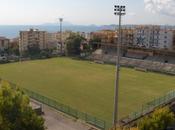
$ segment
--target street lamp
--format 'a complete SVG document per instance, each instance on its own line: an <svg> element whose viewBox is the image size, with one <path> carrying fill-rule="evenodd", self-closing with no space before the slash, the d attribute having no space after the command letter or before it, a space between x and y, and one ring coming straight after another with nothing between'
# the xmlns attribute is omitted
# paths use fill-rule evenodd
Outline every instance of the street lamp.
<svg viewBox="0 0 175 130"><path fill-rule="evenodd" d="M60 24L60 37L61 49L61 55L63 55L63 48L62 35L62 26L63 18L59 18Z"/></svg>
<svg viewBox="0 0 175 130"><path fill-rule="evenodd" d="M116 127L116 126L118 123L118 116L119 116L118 112L119 106L118 108L119 104L118 106L119 102L118 104L119 98L119 84L120 68L120 48L122 44L122 34L121 21L121 17L126 14L125 11L126 11L125 6L115 5L114 8L114 15L118 15L119 17L119 30L118 41L117 50L117 54L118 58L117 56L116 67L116 73L115 88L114 103L113 124L115 129Z"/></svg>

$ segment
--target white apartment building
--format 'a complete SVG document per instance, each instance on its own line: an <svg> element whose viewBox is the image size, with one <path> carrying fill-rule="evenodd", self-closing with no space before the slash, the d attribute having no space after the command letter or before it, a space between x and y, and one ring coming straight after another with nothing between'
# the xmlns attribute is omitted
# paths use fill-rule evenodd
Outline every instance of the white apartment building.
<svg viewBox="0 0 175 130"><path fill-rule="evenodd" d="M157 27L151 26L138 26L140 27L136 27L134 31L134 45L141 47L151 48L152 47L156 45L157 43L158 38L157 31L158 30L160 29L156 26Z"/></svg>
<svg viewBox="0 0 175 130"><path fill-rule="evenodd" d="M167 49L172 50L173 49L173 45L174 33L173 34L174 31L173 30L161 29L159 33L159 41L158 48L163 49Z"/></svg>
<svg viewBox="0 0 175 130"><path fill-rule="evenodd" d="M160 30L160 26L150 26L149 31L150 34L148 40L149 38L149 48L159 48L159 37L160 33L159 33L161 29Z"/></svg>
<svg viewBox="0 0 175 130"><path fill-rule="evenodd" d="M149 48L164 49L169 49L169 50L173 49L173 45L174 31L169 29L163 29L159 26L155 26L149 25L151 26L140 26L135 29L134 34L134 45L136 46Z"/></svg>
<svg viewBox="0 0 175 130"><path fill-rule="evenodd" d="M150 35L149 32L149 28L141 27L139 27L135 29L134 34L134 45L141 47L149 47L149 39L148 39Z"/></svg>
<svg viewBox="0 0 175 130"><path fill-rule="evenodd" d="M9 48L9 46L10 40L8 38L4 37L0 37L0 51L4 51L4 50Z"/></svg>
<svg viewBox="0 0 175 130"><path fill-rule="evenodd" d="M47 36L46 31L40 31L37 29L31 29L27 31L20 31L19 47L19 50L22 52L27 51L29 46L38 45L39 45L39 47L41 50L46 49Z"/></svg>

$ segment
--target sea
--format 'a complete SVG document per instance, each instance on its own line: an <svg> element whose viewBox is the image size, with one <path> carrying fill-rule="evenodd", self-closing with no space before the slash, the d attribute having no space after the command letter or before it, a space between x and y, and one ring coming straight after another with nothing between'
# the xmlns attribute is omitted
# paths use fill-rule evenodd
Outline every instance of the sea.
<svg viewBox="0 0 175 130"><path fill-rule="evenodd" d="M58 32L60 27L58 26L51 26L35 25L0 25L0 37L5 36L3 37L12 38L19 37L19 32L21 31L31 29L29 28L38 29L43 31L52 32ZM107 29L113 30L114 28L114 26L95 26L91 25L93 26L63 26L63 31L68 30L66 31L81 32L92 32L100 30Z"/></svg>

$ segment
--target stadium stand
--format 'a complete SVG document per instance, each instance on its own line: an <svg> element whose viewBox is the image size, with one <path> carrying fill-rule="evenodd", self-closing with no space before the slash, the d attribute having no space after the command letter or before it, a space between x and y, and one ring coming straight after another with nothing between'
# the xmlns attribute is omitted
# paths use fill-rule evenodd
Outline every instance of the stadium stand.
<svg viewBox="0 0 175 130"><path fill-rule="evenodd" d="M132 52L127 52L125 56L125 57L139 59L144 59L149 55L145 54L140 54Z"/></svg>
<svg viewBox="0 0 175 130"><path fill-rule="evenodd" d="M175 57L169 57L168 59L169 63L174 64L175 64Z"/></svg>
<svg viewBox="0 0 175 130"><path fill-rule="evenodd" d="M159 62L163 62L164 64L165 60L164 57L160 56L150 56L146 58L146 60Z"/></svg>
<svg viewBox="0 0 175 130"><path fill-rule="evenodd" d="M175 57L169 56L150 56L145 59L147 60L154 61L166 63L175 64Z"/></svg>
<svg viewBox="0 0 175 130"><path fill-rule="evenodd" d="M175 75L175 58L173 57L168 57L152 56L148 56L145 60L137 58L133 59L135 58L122 57L121 60L121 65L127 67L140 68L142 70L146 70L151 71L164 73L168 74ZM116 52L115 53L113 52L105 54L103 50L101 49L100 53L97 53L98 51L97 52L92 54L88 59L93 60L106 62L105 63L115 64L117 59ZM123 55L123 52L122 53Z"/></svg>

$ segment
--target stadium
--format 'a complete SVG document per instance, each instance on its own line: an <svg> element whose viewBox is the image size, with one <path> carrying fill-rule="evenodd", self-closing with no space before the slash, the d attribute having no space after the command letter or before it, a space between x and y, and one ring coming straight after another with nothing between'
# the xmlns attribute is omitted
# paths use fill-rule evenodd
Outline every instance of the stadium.
<svg viewBox="0 0 175 130"><path fill-rule="evenodd" d="M80 112L85 113L105 122L106 127L110 128L112 125L113 103L115 70L115 66L108 64L98 64L91 61L82 61L78 59L74 59L61 57L59 58L55 58L43 60L27 61L15 63L8 64L4 64L0 65L0 77L13 83L22 88L33 92L70 107L71 108ZM160 73L151 72L148 70L154 69L154 68L163 70L164 66L166 69L166 64L159 63L155 62L155 63L149 61L145 62L135 59L123 58L121 63L126 67L121 68L120 96L119 107L120 115L120 119L138 110L145 104L150 101L163 95L174 89L175 80L174 76ZM149 71L139 71L133 68L127 68L130 67L137 66L142 68L146 65L151 68L145 68ZM104 58L111 61L115 61L115 56L110 55L105 55ZM38 99L37 95L34 97ZM168 73L170 68L168 67ZM172 68L172 72L174 71Z"/></svg>

